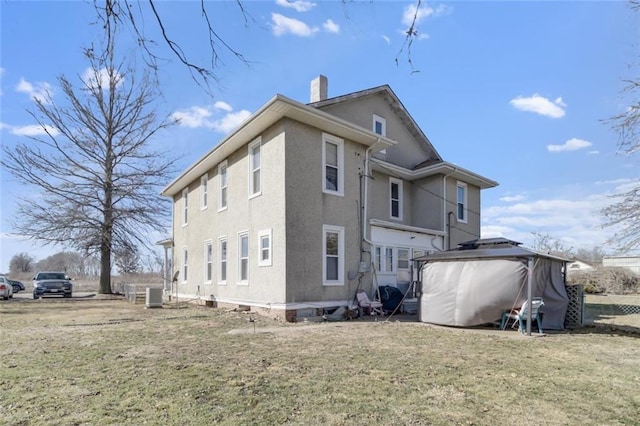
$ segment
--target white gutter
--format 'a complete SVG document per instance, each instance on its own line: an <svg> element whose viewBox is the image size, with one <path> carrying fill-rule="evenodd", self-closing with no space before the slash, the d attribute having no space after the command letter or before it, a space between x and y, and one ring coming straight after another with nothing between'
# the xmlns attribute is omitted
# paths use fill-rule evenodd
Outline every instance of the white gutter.
<svg viewBox="0 0 640 426"><path fill-rule="evenodd" d="M486 189L498 186L498 182L492 180L466 169L449 162L441 162L430 166L417 169L410 169L378 159L372 158L372 163L384 170L393 172L398 177L410 181L429 176L433 176L439 174L445 174L450 175L455 173L460 176L460 180L476 185L482 189Z"/></svg>

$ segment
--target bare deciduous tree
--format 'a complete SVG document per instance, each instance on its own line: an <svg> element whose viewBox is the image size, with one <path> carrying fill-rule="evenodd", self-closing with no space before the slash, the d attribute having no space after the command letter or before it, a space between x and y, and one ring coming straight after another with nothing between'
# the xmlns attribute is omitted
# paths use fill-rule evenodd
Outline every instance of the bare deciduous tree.
<svg viewBox="0 0 640 426"><path fill-rule="evenodd" d="M36 109L30 113L47 135L31 137L31 142L21 142L13 147L3 146L4 155L0 163L20 181L39 191L39 197L18 196L18 210L13 225L18 232L42 243L72 247L86 254L98 253L100 257L100 293L111 293L112 254L115 249L151 243L146 240L151 231L164 232L169 221L170 205L159 196L159 191L174 171L166 153L152 151L149 144L159 132L174 123L166 118L159 119L154 106L159 94L147 69L141 74L115 57L115 27L114 21L104 21L104 42L97 48L87 48L84 53L91 67L81 77L77 88L65 75L58 78L65 100L60 105L50 96L36 100Z"/></svg>
<svg viewBox="0 0 640 426"><path fill-rule="evenodd" d="M26 253L22 252L15 255L10 259L10 264L9 268L10 270L10 274L14 276L21 273L32 272L34 264L34 258Z"/></svg>
<svg viewBox="0 0 640 426"><path fill-rule="evenodd" d="M109 22L113 25L124 25L128 27L138 41L138 45L146 63L151 69L157 70L161 59L161 54L158 49L160 45L165 46L173 57L183 64L197 83L207 91L210 87L210 83L218 81L216 70L222 64L221 57L226 54L230 54L234 58L247 66L251 63L242 54L228 43L229 38L219 33L216 29L211 18L210 7L205 0L185 4L184 7L195 6L193 24L194 28L202 27L207 32L210 56L208 63L195 62L187 52L185 47L180 44L166 24L165 18L157 7L158 2L154 0L127 1L123 0L108 0L104 1L94 0L94 7L101 22ZM404 42L395 58L396 65L400 62L401 55L406 54L406 61L410 65L412 72L417 72L412 60L412 49L413 43L419 36L417 28L422 0L415 0L415 12L410 25L405 31ZM245 27L253 18L246 8L244 0L235 0L240 16L238 22ZM149 28L154 27L160 32L159 40L150 35ZM341 0L344 5L348 5L353 0Z"/></svg>
<svg viewBox="0 0 640 426"><path fill-rule="evenodd" d="M605 227L617 226L620 230L608 241L620 251L625 251L640 248L640 181L626 191L614 196L615 202L602 210L606 220ZM626 106L625 110L608 120L618 135L618 148L624 155L632 155L640 152L640 63L631 68L637 71L638 75L624 80L625 87L622 93L623 101ZM636 12L640 12L640 0L631 0L629 4L631 9Z"/></svg>
<svg viewBox="0 0 640 426"><path fill-rule="evenodd" d="M567 247L559 240L554 238L548 234L544 234L537 232L532 232L533 237L534 235L533 249L539 252L567 258L573 258L573 247Z"/></svg>
<svg viewBox="0 0 640 426"><path fill-rule="evenodd" d="M114 252L115 264L119 274L122 275L133 275L141 272L140 255L136 246L123 246L118 248Z"/></svg>

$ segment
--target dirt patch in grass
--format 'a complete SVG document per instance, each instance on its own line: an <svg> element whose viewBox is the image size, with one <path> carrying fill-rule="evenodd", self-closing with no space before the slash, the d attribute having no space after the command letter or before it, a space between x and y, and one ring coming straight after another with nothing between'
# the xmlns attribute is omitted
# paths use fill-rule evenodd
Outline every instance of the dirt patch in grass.
<svg viewBox="0 0 640 426"><path fill-rule="evenodd" d="M224 310L187 305L170 308L150 309L120 301L74 301L69 303L40 301L33 303L7 303L0 305L1 357L0 374L0 419L8 425L191 424L329 424L333 425L388 424L464 424L491 425L528 419L537 424L635 424L640 410L640 335L597 325L571 332L549 334L542 338L508 338L519 333L453 329L406 322L350 322L319 324L284 324L260 317Z"/></svg>

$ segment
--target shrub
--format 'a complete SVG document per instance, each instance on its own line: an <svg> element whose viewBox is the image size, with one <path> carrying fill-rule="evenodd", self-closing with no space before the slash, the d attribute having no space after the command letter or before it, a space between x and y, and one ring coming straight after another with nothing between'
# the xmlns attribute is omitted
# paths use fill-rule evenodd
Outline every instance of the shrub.
<svg viewBox="0 0 640 426"><path fill-rule="evenodd" d="M629 294L640 292L640 276L624 268L616 267L602 267L593 270L572 274L568 277L568 283L573 284L583 284L585 293Z"/></svg>

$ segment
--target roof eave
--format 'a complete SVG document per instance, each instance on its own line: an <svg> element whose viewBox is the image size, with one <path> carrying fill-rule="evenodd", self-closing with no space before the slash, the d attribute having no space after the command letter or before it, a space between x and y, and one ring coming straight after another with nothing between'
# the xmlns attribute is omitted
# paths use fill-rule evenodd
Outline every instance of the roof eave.
<svg viewBox="0 0 640 426"><path fill-rule="evenodd" d="M373 158L371 162L375 165L379 166L381 170L391 172L404 179L410 181L422 178L442 174L440 175L452 176L468 183L474 184L482 189L492 188L498 186L498 182L485 177L471 171L448 162L443 162L415 170L412 170L378 159Z"/></svg>
<svg viewBox="0 0 640 426"><path fill-rule="evenodd" d="M189 167L162 190L161 195L169 197L173 196L244 145L261 134L264 130L284 117L288 117L332 133L337 136L357 142L369 147L373 147L374 152L396 145L395 141L376 134L370 130L355 125L347 121L317 109L298 102L279 94L271 99L219 142L214 148Z"/></svg>

